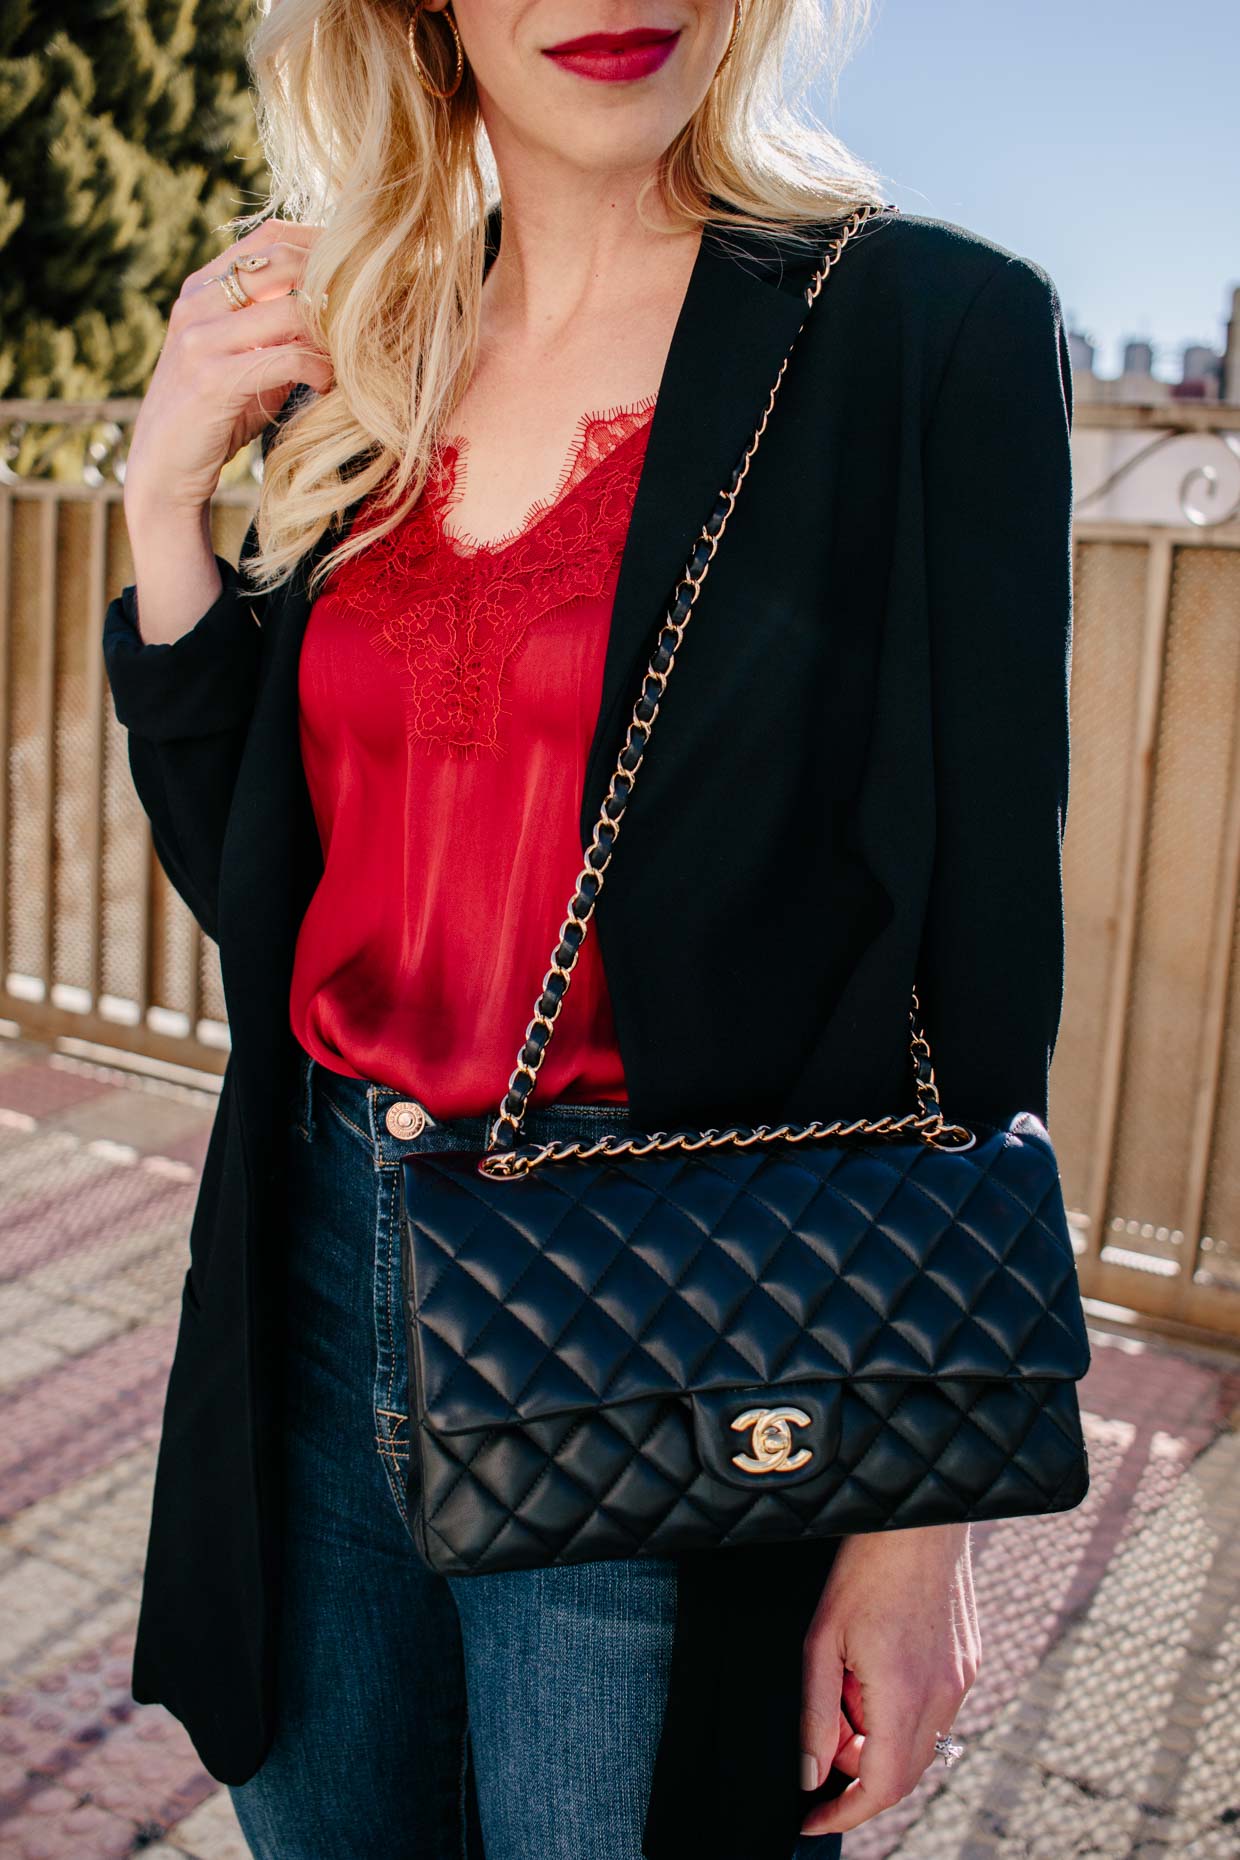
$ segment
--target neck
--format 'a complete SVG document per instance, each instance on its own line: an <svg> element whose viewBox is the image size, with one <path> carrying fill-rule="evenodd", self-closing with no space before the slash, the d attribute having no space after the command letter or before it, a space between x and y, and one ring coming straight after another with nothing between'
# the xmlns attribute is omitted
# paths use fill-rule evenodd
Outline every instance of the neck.
<svg viewBox="0 0 1240 1860"><path fill-rule="evenodd" d="M673 229L654 188L647 188L644 219L638 216L637 196L647 172L597 173L510 161L499 168L503 226L501 248L489 270L484 291L484 315L490 333L509 343L541 349L559 344L571 327L613 320L627 305L646 306L664 293L681 294L699 244L700 228Z"/></svg>

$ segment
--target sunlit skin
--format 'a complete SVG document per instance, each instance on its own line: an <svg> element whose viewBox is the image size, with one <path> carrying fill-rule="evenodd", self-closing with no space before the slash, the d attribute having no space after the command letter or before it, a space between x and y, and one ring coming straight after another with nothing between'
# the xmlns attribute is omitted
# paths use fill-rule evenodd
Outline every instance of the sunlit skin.
<svg viewBox="0 0 1240 1860"><path fill-rule="evenodd" d="M699 232L669 232L655 194L645 202L653 232L637 218L637 190L706 96L731 32L732 9L720 0L624 0L624 4L582 4L580 0L458 0L452 8L475 84L502 187L504 228L501 249L483 291L480 353L473 377L450 423L468 442L469 467L454 523L473 536L493 537L517 528L532 497L555 486L580 413L606 406L629 406L655 393L699 243ZM550 55L552 47L599 32L630 33L640 29L675 35L671 50L645 75L601 81ZM436 31L451 45L447 23L429 17L419 24L418 44L429 46ZM447 0L433 0L426 13L442 13Z"/></svg>
<svg viewBox="0 0 1240 1860"><path fill-rule="evenodd" d="M638 218L637 190L699 106L723 56L733 24L733 0L454 0L453 10L496 161L503 202L503 245L483 288L479 361L450 423L468 441L470 466L453 521L466 533L487 539L516 529L534 496L553 487L582 411L646 400L656 392L701 235L663 230L655 194L645 204L654 229ZM209 527L209 507L223 463L263 428L286 387L302 379L321 392L333 382L330 360L309 341L296 286L318 229L271 219L185 279L131 442L124 495L144 638L169 641L187 630L220 592ZM802 1730L804 1780L813 1788L834 1765L850 1779L840 1797L807 1806L806 1834L850 1830L911 1792L934 1757L934 1736L949 1729L977 1672L980 1648L966 1527L946 1526L844 1538L805 1641ZM551 57L549 49L589 33L631 33L640 28L675 36L672 46L638 56ZM231 260L253 252L270 262L245 276L254 305L241 316L229 315L215 279ZM451 39L444 20L420 21L419 44L433 31ZM442 13L449 0L428 0L427 13Z"/></svg>

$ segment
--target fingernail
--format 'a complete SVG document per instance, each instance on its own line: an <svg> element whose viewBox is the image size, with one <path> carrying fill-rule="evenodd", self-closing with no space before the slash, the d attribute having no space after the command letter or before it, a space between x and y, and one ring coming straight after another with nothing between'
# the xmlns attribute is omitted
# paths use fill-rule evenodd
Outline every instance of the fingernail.
<svg viewBox="0 0 1240 1860"><path fill-rule="evenodd" d="M818 1770L817 1761L814 1755L810 1753L802 1752L800 1762L800 1787L806 1791L812 1791L818 1787Z"/></svg>
<svg viewBox="0 0 1240 1860"><path fill-rule="evenodd" d="M271 262L270 256L259 254L247 254L237 261L239 268L252 271L265 267Z"/></svg>

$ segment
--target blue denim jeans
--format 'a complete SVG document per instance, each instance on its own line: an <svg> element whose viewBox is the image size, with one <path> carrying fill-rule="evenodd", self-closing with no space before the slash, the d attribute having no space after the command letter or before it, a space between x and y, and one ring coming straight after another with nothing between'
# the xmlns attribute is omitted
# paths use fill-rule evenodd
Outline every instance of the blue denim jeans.
<svg viewBox="0 0 1240 1860"><path fill-rule="evenodd" d="M415 1102L391 1087L338 1075L303 1053L291 1084L285 1130L289 1206L285 1450L285 1535L274 1743L255 1777L230 1791L246 1842L260 1860L561 1860L637 1860L667 1687L676 1611L676 1563L650 1556L450 1578L427 1569L407 1530L408 1384L400 1301L399 1162L413 1150L484 1148L487 1117L426 1122L418 1135L404 1135L395 1104ZM625 1128L627 1107L562 1102L528 1111L526 1133L537 1140ZM788 1860L837 1860L837 1838L800 1839Z"/></svg>

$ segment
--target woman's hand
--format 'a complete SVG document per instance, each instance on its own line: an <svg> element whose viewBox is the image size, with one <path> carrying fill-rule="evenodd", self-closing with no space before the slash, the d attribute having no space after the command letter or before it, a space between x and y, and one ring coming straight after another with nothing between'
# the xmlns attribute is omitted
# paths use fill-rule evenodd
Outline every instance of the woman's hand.
<svg viewBox="0 0 1240 1860"><path fill-rule="evenodd" d="M224 464L270 422L297 381L324 392L334 378L329 356L310 341L301 288L308 253L322 229L269 219L186 279L171 312L163 349L141 404L126 458L124 507L132 554L142 642L170 644L192 628L219 596L222 584L211 540L210 507ZM239 280L252 304L234 311L217 280L235 258Z"/></svg>
<svg viewBox="0 0 1240 1860"><path fill-rule="evenodd" d="M144 524L171 520L192 527L212 500L223 466L273 418L293 384L303 381L320 393L330 386L334 375L328 355L310 340L303 297L289 293L301 284L309 251L322 229L272 218L186 278L171 311L164 346L140 407L127 456L124 500L128 519ZM252 305L234 311L216 280L234 260L241 261L238 278Z"/></svg>
<svg viewBox="0 0 1240 1860"><path fill-rule="evenodd" d="M811 1808L801 1830L808 1835L849 1831L910 1793L934 1757L934 1738L948 1732L979 1668L980 1644L973 1591L968 1525L905 1529L847 1537L842 1541L804 1644L802 1727L803 1787L819 1788L833 1765L853 1779L838 1797Z"/></svg>

